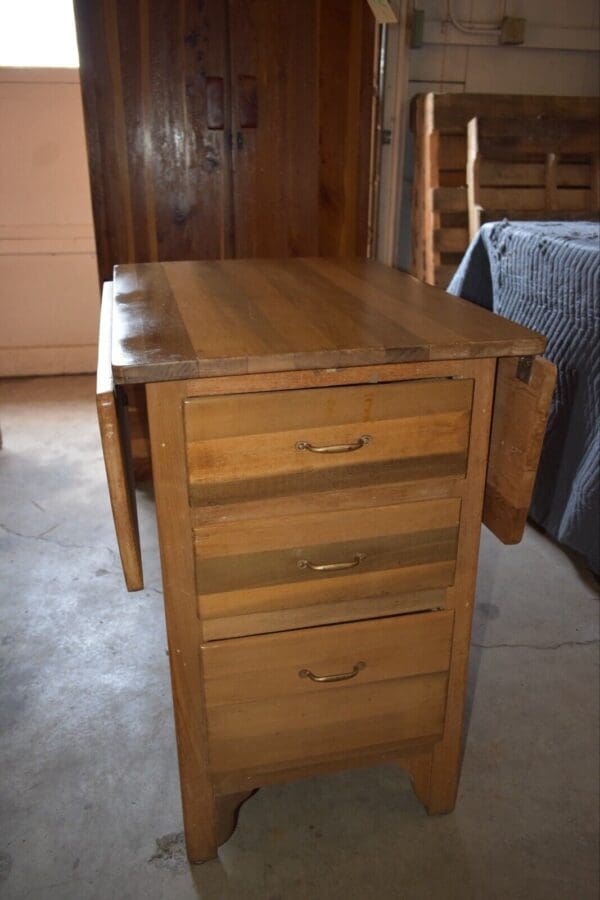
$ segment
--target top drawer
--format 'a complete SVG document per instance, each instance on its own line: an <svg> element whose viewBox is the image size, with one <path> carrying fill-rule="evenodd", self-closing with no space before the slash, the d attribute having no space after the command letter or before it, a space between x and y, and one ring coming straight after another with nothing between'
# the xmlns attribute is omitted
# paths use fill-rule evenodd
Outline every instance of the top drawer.
<svg viewBox="0 0 600 900"><path fill-rule="evenodd" d="M193 505L219 505L315 491L339 490L370 485L465 475L469 436L473 380L429 379L408 382L192 398L184 404L190 498Z"/></svg>

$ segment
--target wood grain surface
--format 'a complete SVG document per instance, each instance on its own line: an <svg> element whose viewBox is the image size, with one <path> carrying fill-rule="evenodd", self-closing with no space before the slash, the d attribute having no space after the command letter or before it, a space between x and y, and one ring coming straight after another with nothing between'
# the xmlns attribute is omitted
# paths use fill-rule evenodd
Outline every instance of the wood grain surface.
<svg viewBox="0 0 600 900"><path fill-rule="evenodd" d="M385 610L403 611L444 605L445 587L453 583L461 500L451 498L392 506L290 516L205 526L194 530L198 600L205 639L286 629L343 620L350 613L349 620L385 614ZM321 571L297 564L304 559L315 565L354 561L353 568Z"/></svg>
<svg viewBox="0 0 600 900"><path fill-rule="evenodd" d="M517 360L498 360L493 419L483 515L484 524L505 544L518 543L522 539L533 491L556 379L556 366L548 360L539 357L533 361L529 382L517 377Z"/></svg>
<svg viewBox="0 0 600 900"><path fill-rule="evenodd" d="M454 805L459 775L464 695L496 359L479 359L326 370L307 370L174 381L147 385L168 632L187 844L191 860L209 859L231 827L231 813L239 798L220 802L219 795L235 795L265 784L392 759L411 770L419 797L430 812L446 812ZM410 389L416 378L451 386L456 379L474 382L466 477L390 486L385 492L378 486L300 495L283 506L277 498L209 508L190 507L184 411L187 402L210 394L226 399L235 393L253 396L279 389L283 398L303 389L400 381ZM401 592L377 604L361 598L341 604L344 624L321 627L321 621L336 622L330 603L312 604L310 628L304 610L281 626L272 618L257 626L260 615L273 616L273 610L256 611L254 623L243 622L243 613L228 633L225 614L211 635L198 615L197 555L199 544L214 554L235 557L236 543L246 556L273 540L290 543L303 515L323 544L336 533L326 530L337 514L349 515L359 529L362 509L381 504L372 519L410 531L411 523L455 522L460 502L456 559L405 567ZM286 670L290 662L322 674L348 671L342 665L368 662L351 681L319 685ZM396 519L391 507L406 504L412 515ZM245 626L275 633L243 637ZM440 607L448 611L412 614L411 610ZM221 428L232 429L232 417L220 416ZM372 663L353 654L361 645ZM435 518L419 511L437 509ZM326 577L321 584L335 584L335 578Z"/></svg>
<svg viewBox="0 0 600 900"><path fill-rule="evenodd" d="M126 584L129 591L135 591L144 588L136 504L130 458L128 436L124 433L127 423L121 407L121 401L115 389L110 361L111 353L112 309L112 282L107 282L103 288L99 334L96 397L96 406L111 505L120 557Z"/></svg>
<svg viewBox="0 0 600 900"><path fill-rule="evenodd" d="M180 779L187 854L191 862L200 862L215 856L221 831L214 788L207 771L207 746L206 717L203 699L203 679L199 648L201 639L195 592L194 558L185 473L185 448L181 403L185 393L185 384L180 382L147 385L148 408L163 587ZM221 793L234 793L241 788Z"/></svg>
<svg viewBox="0 0 600 900"><path fill-rule="evenodd" d="M600 213L600 203L596 174L600 166L599 122L542 118L531 120L499 120L475 116L467 125L467 162L466 166L469 239L473 240L483 222L507 218L526 219L583 219L597 217ZM526 172L530 173L534 183L526 183L523 177ZM540 182L538 173L541 168L544 179Z"/></svg>
<svg viewBox="0 0 600 900"><path fill-rule="evenodd" d="M181 0L149 0L142 4L109 0L76 0L75 7L80 55L81 79L100 277L109 278L114 265L120 262L186 258L217 258L234 255L231 209L231 153L226 130L212 130L207 119L207 79L227 75L226 20L227 3L211 0L201 5ZM223 85L228 105L228 81Z"/></svg>
<svg viewBox="0 0 600 900"><path fill-rule="evenodd" d="M209 766L213 774L250 771L266 767L277 770L336 752L369 751L379 746L422 738L431 739L442 735L452 635L453 612L448 611L319 628L207 644L202 649L208 729ZM360 661L365 667L351 680L320 684L298 675L305 668L318 675L346 673Z"/></svg>
<svg viewBox="0 0 600 900"><path fill-rule="evenodd" d="M485 125L481 146L481 186L494 189L485 194L481 204L486 210L480 222L509 219L552 218L540 201L562 219L595 217L599 206L599 188L598 135L600 131L599 107L596 97L576 97L454 93L437 94L429 93L414 96L411 109L411 127L415 135L415 170L413 184L411 225L412 237L411 272L429 283L447 287L469 243L466 166L467 162L467 122L477 116ZM534 190L547 184L545 156L552 153L556 159L555 199ZM529 199L513 189L520 186L534 188Z"/></svg>
<svg viewBox="0 0 600 900"><path fill-rule="evenodd" d="M464 475L469 437L472 385L468 379L391 384L257 394L252 396L207 397L187 401L184 408L191 501L194 505L216 505L318 491ZM323 453L297 449L305 444L315 447L355 446L350 452Z"/></svg>
<svg viewBox="0 0 600 900"><path fill-rule="evenodd" d="M444 736L431 753L431 766L422 763L417 767L419 796L430 814L448 813L453 809L456 801L462 758L463 727L473 611L474 607L482 512L493 402L496 360L473 360L475 384L467 476L462 493L457 564L454 582L447 590L447 605L455 611L452 657L449 680Z"/></svg>
<svg viewBox="0 0 600 900"><path fill-rule="evenodd" d="M376 38L374 20L364 0L205 0L201 3L191 0L75 0L83 99L100 278L110 279L114 264L159 260L204 259L254 255L367 254L373 76Z"/></svg>
<svg viewBox="0 0 600 900"><path fill-rule="evenodd" d="M337 367L427 360L537 354L544 350L545 338L479 307L419 282L413 276L365 259L234 260L117 266L115 272L113 342L113 370L116 380L124 383L301 369Z"/></svg>

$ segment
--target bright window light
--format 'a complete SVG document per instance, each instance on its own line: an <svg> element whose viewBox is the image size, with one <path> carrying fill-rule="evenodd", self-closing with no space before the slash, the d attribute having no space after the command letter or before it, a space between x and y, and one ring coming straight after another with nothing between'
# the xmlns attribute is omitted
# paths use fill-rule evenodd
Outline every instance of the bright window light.
<svg viewBox="0 0 600 900"><path fill-rule="evenodd" d="M0 67L79 67L79 62L72 0L0 0Z"/></svg>

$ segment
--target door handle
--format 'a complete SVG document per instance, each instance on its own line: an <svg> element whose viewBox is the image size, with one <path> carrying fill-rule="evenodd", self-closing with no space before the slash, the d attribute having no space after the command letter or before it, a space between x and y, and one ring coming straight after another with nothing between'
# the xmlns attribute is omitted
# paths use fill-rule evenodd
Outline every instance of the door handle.
<svg viewBox="0 0 600 900"><path fill-rule="evenodd" d="M223 130L225 123L224 94L224 85L223 78L219 77L206 77L206 118L207 128L211 130Z"/></svg>
<svg viewBox="0 0 600 900"><path fill-rule="evenodd" d="M312 563L308 560L302 559L297 562L298 569L309 569L318 572L328 572L345 570L357 567L367 556L363 553L356 553L351 561L325 564L318 564Z"/></svg>

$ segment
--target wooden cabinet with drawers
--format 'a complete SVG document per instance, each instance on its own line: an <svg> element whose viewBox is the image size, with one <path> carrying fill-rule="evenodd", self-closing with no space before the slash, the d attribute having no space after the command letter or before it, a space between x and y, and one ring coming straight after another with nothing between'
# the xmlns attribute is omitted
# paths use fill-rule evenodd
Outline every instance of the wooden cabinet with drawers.
<svg viewBox="0 0 600 900"><path fill-rule="evenodd" d="M147 400L187 848L192 862L211 858L231 832L237 807L254 789L269 783L386 760L409 769L417 794L430 813L449 812L455 804L460 764L462 721L480 528L487 478L494 490L486 499L486 514L502 534L523 527L552 384L541 336L373 261L304 259L151 264L116 267L114 282L106 285L102 313L98 405L115 523L128 587L142 586L134 498L128 473L127 411L121 405L121 385L144 383ZM511 416L510 390L524 398L510 432L520 452L489 451L498 357L522 359L502 380L503 399L498 415ZM499 471L510 459L509 491ZM494 420L494 435L506 434L502 421ZM530 387L544 385L544 397Z"/></svg>

